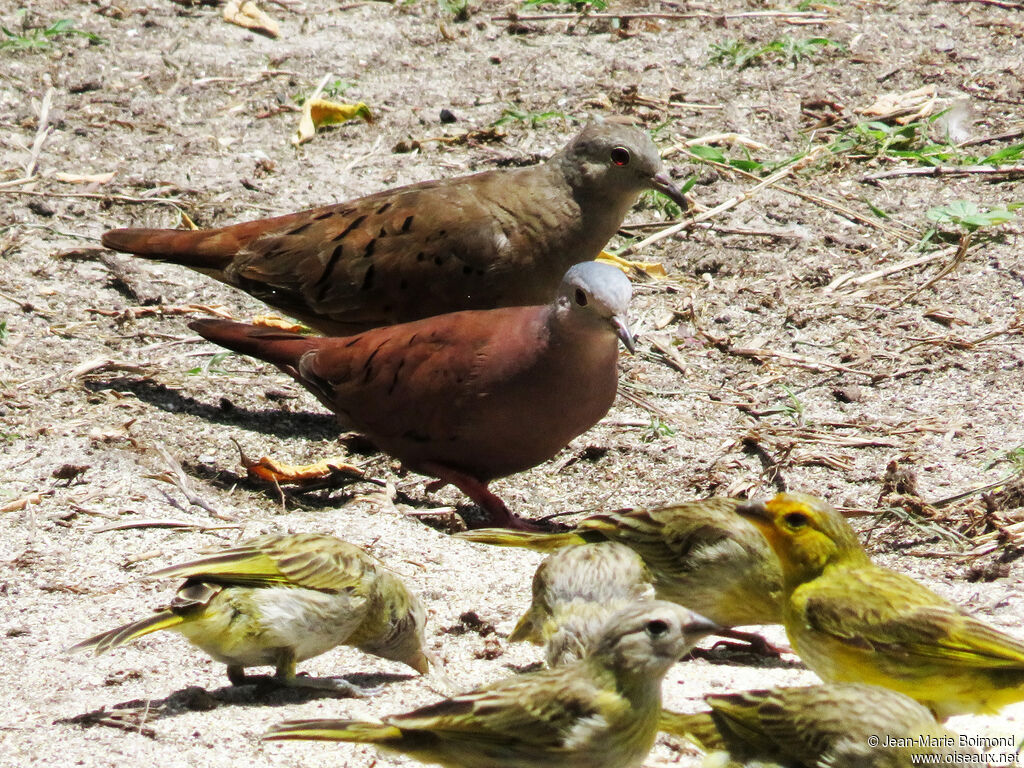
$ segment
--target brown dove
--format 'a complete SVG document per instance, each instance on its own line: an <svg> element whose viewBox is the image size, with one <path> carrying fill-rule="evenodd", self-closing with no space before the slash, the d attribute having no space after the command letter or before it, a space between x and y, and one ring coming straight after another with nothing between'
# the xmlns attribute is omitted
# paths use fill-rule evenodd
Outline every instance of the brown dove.
<svg viewBox="0 0 1024 768"><path fill-rule="evenodd" d="M489 481L531 468L549 459L606 414L616 396L618 339L632 352L634 343L626 319L631 290L628 278L616 267L587 261L569 268L553 301L547 305L457 312L344 337L313 337L223 320L199 320L189 325L202 336L222 346L273 363L313 393L347 427L363 432L379 449L395 457L411 470L456 486L489 513L492 525L518 527L524 526L487 487Z"/></svg>
<svg viewBox="0 0 1024 768"><path fill-rule="evenodd" d="M116 229L103 234L104 247L187 266L243 290L325 334L344 335L460 310L549 303L568 267L595 258L618 228L641 191L655 188L683 206L686 200L665 174L655 145L640 128L602 120L588 124L568 145L542 165L504 169L402 187L331 206L209 230Z"/></svg>

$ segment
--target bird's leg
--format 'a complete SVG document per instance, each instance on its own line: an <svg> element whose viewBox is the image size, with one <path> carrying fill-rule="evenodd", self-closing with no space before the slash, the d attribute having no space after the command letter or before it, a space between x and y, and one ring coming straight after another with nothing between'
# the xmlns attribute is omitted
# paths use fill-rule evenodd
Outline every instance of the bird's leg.
<svg viewBox="0 0 1024 768"><path fill-rule="evenodd" d="M424 472L436 476L438 480L427 485L427 491L437 490L447 484L455 485L488 514L487 527L500 527L523 530L537 530L532 524L511 512L500 498L488 490L487 484L465 473L444 465L431 462L422 465Z"/></svg>
<svg viewBox="0 0 1024 768"><path fill-rule="evenodd" d="M246 675L242 666L228 665L227 670L227 675L232 685L237 686L241 686L251 682L247 675Z"/></svg>
<svg viewBox="0 0 1024 768"><path fill-rule="evenodd" d="M278 656L278 660L273 681L282 686L300 689L307 689L332 692L343 696L355 698L371 696L380 692L382 688L363 688L340 678L324 678L312 677L305 674L296 674L296 661L294 653L291 649L280 649Z"/></svg>
<svg viewBox="0 0 1024 768"><path fill-rule="evenodd" d="M784 645L777 646L769 642L762 636L756 633L746 632L729 628L719 630L713 633L717 636L726 637L742 642L736 643L723 640L715 642L710 651L722 647L730 649L749 652L761 656L778 657L785 653L793 653L792 649Z"/></svg>

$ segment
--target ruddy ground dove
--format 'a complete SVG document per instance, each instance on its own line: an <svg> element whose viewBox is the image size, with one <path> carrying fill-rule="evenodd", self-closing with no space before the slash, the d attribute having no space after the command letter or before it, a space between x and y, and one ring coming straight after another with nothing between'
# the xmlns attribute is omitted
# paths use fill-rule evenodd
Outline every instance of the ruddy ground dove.
<svg viewBox="0 0 1024 768"><path fill-rule="evenodd" d="M526 523L510 514L504 503L486 488L489 481L534 467L550 458L605 415L616 396L618 339L632 352L633 341L626 319L631 290L629 280L616 267L587 261L569 268L554 300L546 305L457 312L344 337L313 337L223 320L198 320L189 325L201 335L224 347L271 362L296 379L337 415L342 425L363 432L379 449L399 459L406 468L457 486L489 513L492 525L518 527Z"/></svg>
<svg viewBox="0 0 1024 768"><path fill-rule="evenodd" d="M504 169L402 187L331 206L209 230L117 229L103 234L103 244L111 249L188 266L240 289L326 334L344 335L459 310L543 304L549 302L568 267L597 257L643 189L657 189L684 206L683 196L665 174L655 145L643 130L614 121L598 120L587 125L567 146L541 165Z"/></svg>

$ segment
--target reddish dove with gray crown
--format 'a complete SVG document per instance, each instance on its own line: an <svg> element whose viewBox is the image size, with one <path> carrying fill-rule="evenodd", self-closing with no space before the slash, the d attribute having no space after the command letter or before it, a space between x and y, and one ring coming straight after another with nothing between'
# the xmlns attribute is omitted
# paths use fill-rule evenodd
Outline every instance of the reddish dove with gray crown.
<svg viewBox="0 0 1024 768"><path fill-rule="evenodd" d="M685 199L665 173L655 145L643 130L611 120L597 120L587 125L567 146L540 165L498 170L401 187L343 203L211 230L119 229L106 232L101 240L107 248L186 266L242 290L327 335L342 335L461 310L533 305L549 302L569 266L596 258L644 189L658 190L685 207Z"/></svg>
<svg viewBox="0 0 1024 768"><path fill-rule="evenodd" d="M487 486L491 480L527 470L549 459L607 414L617 392L618 340L634 350L626 315L632 290L628 278L616 267L587 261L569 268L553 301L545 305L452 313L345 337L315 337L223 320L198 320L189 325L203 337L229 349L270 362L293 377L336 414L341 425L364 433L379 449L400 460L407 469L433 477L458 487L489 514L491 525L514 527L525 526Z"/></svg>

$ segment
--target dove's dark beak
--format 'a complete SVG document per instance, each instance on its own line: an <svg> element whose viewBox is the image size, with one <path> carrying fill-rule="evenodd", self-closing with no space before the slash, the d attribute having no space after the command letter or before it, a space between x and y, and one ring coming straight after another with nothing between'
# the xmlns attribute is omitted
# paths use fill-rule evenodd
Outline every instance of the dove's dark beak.
<svg viewBox="0 0 1024 768"><path fill-rule="evenodd" d="M630 354L635 353L635 341L632 333L626 320L616 314L611 318L611 322L616 334Z"/></svg>
<svg viewBox="0 0 1024 768"><path fill-rule="evenodd" d="M689 208L688 204L682 193L669 178L666 172L662 171L654 175L651 179L650 185L652 189L659 191L676 203L685 211Z"/></svg>

